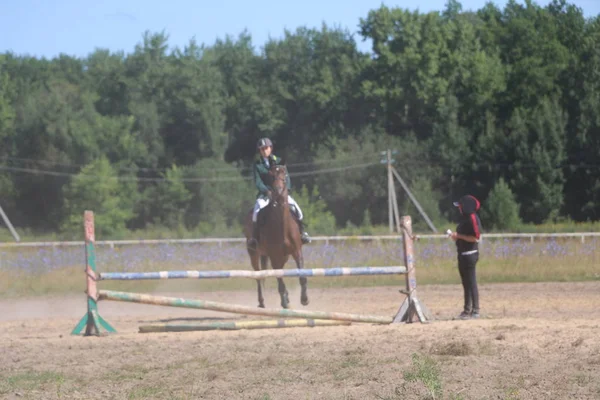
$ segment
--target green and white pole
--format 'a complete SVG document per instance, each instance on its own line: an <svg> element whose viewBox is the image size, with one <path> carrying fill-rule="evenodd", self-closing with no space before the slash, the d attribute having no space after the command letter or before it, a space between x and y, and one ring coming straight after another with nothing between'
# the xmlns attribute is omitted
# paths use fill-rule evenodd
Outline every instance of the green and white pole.
<svg viewBox="0 0 600 400"><path fill-rule="evenodd" d="M80 335L85 326L85 331L84 336L89 336L93 335L98 336L109 333L116 333L115 329L99 315L97 303L98 299L96 264L95 241L95 234L94 215L92 211L84 211L84 218L85 249L86 259L86 270L87 288L86 292L87 296L87 312L73 330L71 335Z"/></svg>

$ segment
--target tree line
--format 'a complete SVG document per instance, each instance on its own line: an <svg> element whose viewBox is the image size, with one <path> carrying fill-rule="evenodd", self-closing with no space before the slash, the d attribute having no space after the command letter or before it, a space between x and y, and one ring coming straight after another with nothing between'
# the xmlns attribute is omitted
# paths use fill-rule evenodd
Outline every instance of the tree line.
<svg viewBox="0 0 600 400"><path fill-rule="evenodd" d="M284 157L290 166L294 191L315 229L325 231L348 225L387 223L387 177L380 152L395 149L395 165L433 220L447 220L455 214L451 203L466 192L481 198L489 226L501 229L522 222L536 224L563 219L595 221L600 220L600 17L585 18L581 9L563 0L541 6L528 0L523 5L512 0L502 9L491 3L476 11L464 11L458 0L449 0L443 10L426 13L382 6L358 21L358 34L324 24L319 28L300 27L257 48L246 31L208 45L191 40L182 48L170 48L166 32L146 32L131 53L96 50L83 59L62 54L50 59L8 53L0 54L0 203L15 225L36 230L79 233L83 209L93 209L105 234L153 226L210 231L237 226L254 201L256 190L249 178L257 138L268 136L275 142L275 153ZM419 217L407 197L398 191L402 211ZM358 51L357 40L370 40L371 52Z"/></svg>

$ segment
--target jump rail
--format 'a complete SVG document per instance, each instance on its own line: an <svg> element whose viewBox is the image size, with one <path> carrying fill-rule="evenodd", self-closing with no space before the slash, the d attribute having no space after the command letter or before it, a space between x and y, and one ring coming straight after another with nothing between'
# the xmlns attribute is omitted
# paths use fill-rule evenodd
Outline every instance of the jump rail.
<svg viewBox="0 0 600 400"><path fill-rule="evenodd" d="M243 314L284 317L304 318L318 320L330 320L352 322L365 322L385 324L404 322L427 322L427 316L417 296L414 257L412 228L410 215L402 217L402 238L405 266L310 269L247 271L168 271L133 273L116 272L112 273L96 273L94 214L90 211L84 211L84 222L86 262L87 297L88 311L73 330L71 334L80 334L85 327L85 336L117 332L99 315L97 302L101 300L120 301L178 307L192 308ZM267 309L221 303L211 301L197 300L104 290L98 290L97 282L103 280L181 279L203 279L240 277L256 279L263 279L267 277L278 277L342 276L353 275L388 275L391 274L405 274L406 289L399 291L406 296L395 317L390 317L319 311L283 309Z"/></svg>
<svg viewBox="0 0 600 400"><path fill-rule="evenodd" d="M393 318L389 317L332 312L286 309L262 308L230 304L203 300L194 300L172 297L156 296L144 294L133 293L105 290L99 290L99 300L107 300L175 307L200 309L242 314L277 317L308 318L314 319L335 320L354 322L362 322L384 324L389 324L393 322Z"/></svg>
<svg viewBox="0 0 600 400"><path fill-rule="evenodd" d="M172 324L165 324L143 325L139 327L139 333L162 332L182 332L197 331L220 330L262 329L298 327L332 326L349 325L352 324L347 321L325 320L303 319L280 319L276 320L239 321L231 322L206 322L194 323Z"/></svg>
<svg viewBox="0 0 600 400"><path fill-rule="evenodd" d="M203 271L170 271L148 272L133 272L129 273L121 272L106 272L98 274L98 280L148 280L171 279L219 279L239 277L255 279L263 279L269 277L283 278L284 277L312 277L321 276L325 277L340 276L371 275L393 275L406 273L406 267L402 266L384 266L382 267L359 267L345 268L339 267L323 269L300 269L249 271L243 270Z"/></svg>

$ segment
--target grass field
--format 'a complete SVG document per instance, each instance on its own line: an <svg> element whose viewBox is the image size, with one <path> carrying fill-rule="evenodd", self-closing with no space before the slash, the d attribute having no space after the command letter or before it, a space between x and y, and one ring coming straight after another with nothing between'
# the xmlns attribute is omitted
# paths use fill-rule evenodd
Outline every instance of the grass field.
<svg viewBox="0 0 600 400"><path fill-rule="evenodd" d="M577 239L557 239L549 238L531 243L529 239L503 240L484 240L480 246L481 254L478 266L478 280L482 283L517 282L586 281L600 279L600 239L594 238L582 243ZM80 293L85 287L83 270L85 265L84 251L81 246L48 248L14 248L0 252L0 296L11 297L74 293ZM105 246L97 246L97 271L122 271L135 272L169 270L197 270L250 269L247 253L243 244L237 243L232 245L191 244L131 245L112 248ZM349 241L335 244L314 243L305 247L305 268L317 268L402 265L403 253L399 241L365 242ZM418 284L452 284L460 282L456 267L456 254L453 241L436 239L418 241L415 246ZM253 280L224 279L220 280L203 280L139 281L131 282L105 281L100 286L105 289L145 291L166 290L188 291L241 290L255 288ZM310 278L310 285L314 287L356 287L400 285L405 276L359 276L332 278ZM297 284L297 279L286 279L287 283L292 287ZM296 268L292 259L285 268Z"/></svg>

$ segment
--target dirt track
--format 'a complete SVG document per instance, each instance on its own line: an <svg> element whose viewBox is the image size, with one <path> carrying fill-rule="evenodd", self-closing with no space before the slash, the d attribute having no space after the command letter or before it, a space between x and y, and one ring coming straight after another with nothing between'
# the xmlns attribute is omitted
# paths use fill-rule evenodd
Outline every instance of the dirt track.
<svg viewBox="0 0 600 400"><path fill-rule="evenodd" d="M403 375L414 367L413 354L434 360L439 368L444 399L600 399L600 282L578 283L504 284L480 285L483 319L476 321L451 321L460 310L461 290L458 286L423 286L418 295L437 319L430 324L393 325L383 326L357 324L347 327L297 328L265 330L138 334L138 325L177 318L198 319L257 319L238 315L133 304L101 302L100 312L120 333L109 337L73 337L68 334L85 311L85 295L0 302L0 398L65 399L426 399L429 394L421 381L411 382ZM402 297L394 287L314 290L309 287L310 309L394 316ZM250 305L256 305L256 292L217 292L206 294L203 299ZM266 298L268 307L278 307L278 292L270 285ZM299 308L299 291L290 291L292 308ZM428 380L435 387L436 378Z"/></svg>

